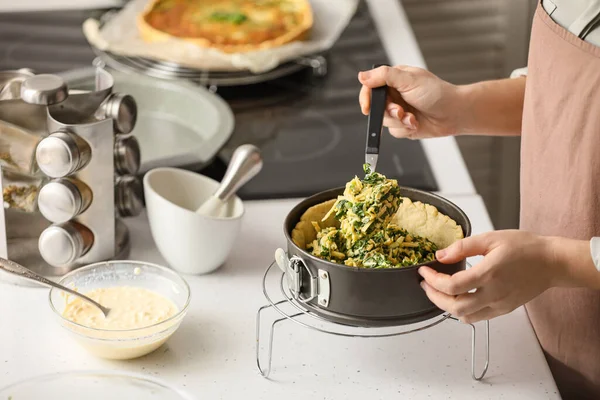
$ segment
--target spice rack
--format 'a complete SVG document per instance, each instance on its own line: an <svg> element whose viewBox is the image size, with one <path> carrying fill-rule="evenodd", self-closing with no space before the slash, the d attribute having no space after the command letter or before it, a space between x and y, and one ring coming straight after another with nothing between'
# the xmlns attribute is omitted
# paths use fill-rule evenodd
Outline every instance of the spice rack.
<svg viewBox="0 0 600 400"><path fill-rule="evenodd" d="M140 165L140 154L138 142L131 134L137 120L137 108L135 100L127 94L113 93L114 80L108 71L97 67L94 91L70 91L60 77L53 75L36 75L27 70L0 72L0 131L10 131L12 136L0 144L0 171L0 184L3 189L4 208L0 211L0 256L14 260L45 276L60 276L80 266L94 262L126 257L129 250L129 237L127 229L119 217L137 216L143 208L142 185L137 175Z"/></svg>

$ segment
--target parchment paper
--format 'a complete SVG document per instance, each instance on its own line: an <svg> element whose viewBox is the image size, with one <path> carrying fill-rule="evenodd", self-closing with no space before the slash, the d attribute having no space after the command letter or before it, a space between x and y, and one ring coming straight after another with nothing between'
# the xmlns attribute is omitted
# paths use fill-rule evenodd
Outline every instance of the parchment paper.
<svg viewBox="0 0 600 400"><path fill-rule="evenodd" d="M227 54L214 49L202 48L178 39L174 39L159 43L147 43L142 40L137 29L136 18L144 9L149 0L132 0L116 15L101 27L97 20L89 19L84 22L83 31L90 44L101 50L124 56L135 56L173 62L190 67L207 70L220 70L225 71L248 70L254 73L266 72L287 61L300 57L324 51L332 47L355 13L359 0L310 0L314 16L314 24L308 40L290 43L273 49L243 53Z"/></svg>

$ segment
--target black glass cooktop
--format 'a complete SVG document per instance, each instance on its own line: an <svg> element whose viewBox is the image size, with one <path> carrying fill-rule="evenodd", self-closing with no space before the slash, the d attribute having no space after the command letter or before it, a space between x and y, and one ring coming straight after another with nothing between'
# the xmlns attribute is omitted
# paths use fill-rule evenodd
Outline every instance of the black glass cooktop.
<svg viewBox="0 0 600 400"><path fill-rule="evenodd" d="M327 73L324 77L315 76L312 70L306 70L289 77L241 88L218 88L217 92L229 102L236 115L236 126L234 135L216 162L203 172L220 179L229 156L237 145L252 142L262 149L265 162L263 171L241 190L240 195L245 198L305 196L345 184L354 174L361 176L366 136L367 117L362 115L358 102L359 85L357 73L377 63L389 63L366 4L362 3L353 19L333 48L326 55ZM437 186L420 142L394 139L384 128L377 170L399 180L400 185L435 191Z"/></svg>
<svg viewBox="0 0 600 400"><path fill-rule="evenodd" d="M307 196L323 190L344 185L353 175L362 173L367 119L360 111L358 103L359 85L356 74L376 63L389 63L366 4L361 3L356 14L334 47L325 55L327 74L315 74L311 67L289 76L264 83L244 86L218 87L216 92L229 103L235 114L236 128L230 140L211 164L199 171L217 179L222 177L233 150L240 144L253 143L261 148L264 160L264 167L260 174L240 190L239 195L245 199L277 198ZM45 72L52 73L90 65L95 56L87 44L81 30L81 24L89 13L78 11L63 11L54 13L0 14L0 70L28 67L39 73ZM401 185L433 191L438 189L420 142L394 139L384 130L377 170L398 180Z"/></svg>

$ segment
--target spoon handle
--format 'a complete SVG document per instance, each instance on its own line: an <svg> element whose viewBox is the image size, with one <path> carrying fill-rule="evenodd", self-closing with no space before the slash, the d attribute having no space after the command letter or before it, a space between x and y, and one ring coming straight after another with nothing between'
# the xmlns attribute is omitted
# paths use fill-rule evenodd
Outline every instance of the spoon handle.
<svg viewBox="0 0 600 400"><path fill-rule="evenodd" d="M61 288L61 286L41 276L13 261L6 259L0 257L0 269L12 274L31 280L35 281L46 286L52 287Z"/></svg>
<svg viewBox="0 0 600 400"><path fill-rule="evenodd" d="M371 109L368 117L367 128L367 135L365 155L365 162L370 165L371 172L375 172L380 150L380 143L383 126L384 115L386 110L387 94L387 85L384 84L383 86L371 89ZM376 68L386 64L377 64L372 67Z"/></svg>
<svg viewBox="0 0 600 400"><path fill-rule="evenodd" d="M88 297L80 293L45 278L24 267L16 262L0 257L0 269L17 276L25 278L39 283L45 286L55 288L81 298L91 303L100 309L106 316L106 308Z"/></svg>
<svg viewBox="0 0 600 400"><path fill-rule="evenodd" d="M215 197L225 202L242 186L255 176L262 168L263 162L260 151L255 145L246 144L238 147L234 152L221 184L215 193Z"/></svg>

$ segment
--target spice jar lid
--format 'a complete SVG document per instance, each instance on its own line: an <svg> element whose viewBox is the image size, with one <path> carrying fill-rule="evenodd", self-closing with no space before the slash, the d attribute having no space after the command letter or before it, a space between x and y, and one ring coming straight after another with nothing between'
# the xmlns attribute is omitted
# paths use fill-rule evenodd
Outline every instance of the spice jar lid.
<svg viewBox="0 0 600 400"><path fill-rule="evenodd" d="M54 266L59 267L70 265L83 255L87 251L91 245L90 240L85 238L89 236L93 241L93 234L86 232L87 228L72 222L68 222L57 225L53 225L45 229L40 235L38 245L40 253L46 262Z"/></svg>
<svg viewBox="0 0 600 400"><path fill-rule="evenodd" d="M59 76L47 74L40 74L28 78L21 83L20 95L22 100L31 104L46 105L50 105L62 102L68 97L68 91L67 86L65 83Z"/></svg>
<svg viewBox="0 0 600 400"><path fill-rule="evenodd" d="M103 105L103 110L105 117L113 119L113 126L117 134L128 134L132 132L135 126L137 119L137 105L133 97L130 95L119 93L113 93Z"/></svg>
<svg viewBox="0 0 600 400"><path fill-rule="evenodd" d="M115 205L120 216L125 217L133 217L139 215L142 211L144 207L143 186L139 178L128 175L119 177L116 179L115 190Z"/></svg>
<svg viewBox="0 0 600 400"><path fill-rule="evenodd" d="M39 168L49 177L56 178L67 176L75 172L89 161L90 155L89 146L83 143L78 143L77 139L72 135L66 132L58 131L41 140L36 149L36 160Z"/></svg>
<svg viewBox="0 0 600 400"><path fill-rule="evenodd" d="M50 221L56 223L66 222L79 214L83 206L82 194L74 184L65 179L49 182L42 187L38 196L38 207L43 216Z"/></svg>
<svg viewBox="0 0 600 400"><path fill-rule="evenodd" d="M115 142L115 147L114 151L115 155L115 165L116 171L120 174L125 175L129 174L133 175L138 173L141 165L141 155L139 143L135 136L118 136Z"/></svg>

